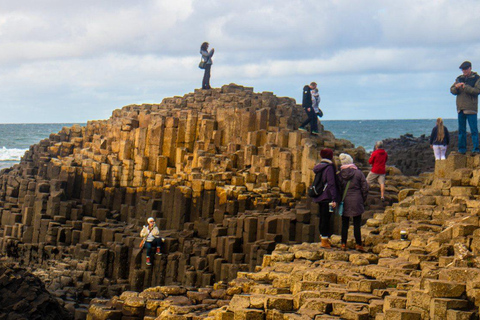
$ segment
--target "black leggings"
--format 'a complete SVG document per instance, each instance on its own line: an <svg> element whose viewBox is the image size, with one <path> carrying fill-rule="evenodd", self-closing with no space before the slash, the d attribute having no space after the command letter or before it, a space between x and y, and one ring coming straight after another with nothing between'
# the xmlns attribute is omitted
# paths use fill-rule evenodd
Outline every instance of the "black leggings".
<svg viewBox="0 0 480 320"><path fill-rule="evenodd" d="M204 71L205 70L203 79L202 84L202 89L211 89L209 81L210 81L210 73L212 64L207 64L206 63Z"/></svg>
<svg viewBox="0 0 480 320"><path fill-rule="evenodd" d="M327 202L319 202L319 231L321 236L324 237L328 237L331 235L330 226L330 222L331 214L333 214L329 212L329 203Z"/></svg>
<svg viewBox="0 0 480 320"><path fill-rule="evenodd" d="M357 245L362 245L361 232L361 215L353 217L354 233L355 240ZM348 232L350 221L350 217L348 217L342 216L342 229L341 240L342 244L346 244L347 242Z"/></svg>
<svg viewBox="0 0 480 320"><path fill-rule="evenodd" d="M314 107L310 107L310 112L305 109L306 114L307 112L308 119L303 122L300 127L304 128L306 125L310 124L310 132L314 131L318 131L318 127L317 118L316 114L313 108Z"/></svg>

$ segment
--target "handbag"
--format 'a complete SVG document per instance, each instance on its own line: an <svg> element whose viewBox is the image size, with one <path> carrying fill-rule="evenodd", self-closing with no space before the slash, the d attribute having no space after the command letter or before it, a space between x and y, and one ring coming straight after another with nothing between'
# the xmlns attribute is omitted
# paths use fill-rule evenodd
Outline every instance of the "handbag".
<svg viewBox="0 0 480 320"><path fill-rule="evenodd" d="M201 69L205 69L206 63L207 62L203 61L203 59L202 59L199 64L199 68Z"/></svg>
<svg viewBox="0 0 480 320"><path fill-rule="evenodd" d="M143 248L146 241L149 235L150 235L153 230L153 228L152 228L147 235L147 236L144 237L139 245L140 250L141 249Z"/></svg>
<svg viewBox="0 0 480 320"><path fill-rule="evenodd" d="M345 190L343 194L342 200L339 205L337 210L337 214L340 216L342 216L344 211L344 201L351 181L350 179L347 183Z"/></svg>

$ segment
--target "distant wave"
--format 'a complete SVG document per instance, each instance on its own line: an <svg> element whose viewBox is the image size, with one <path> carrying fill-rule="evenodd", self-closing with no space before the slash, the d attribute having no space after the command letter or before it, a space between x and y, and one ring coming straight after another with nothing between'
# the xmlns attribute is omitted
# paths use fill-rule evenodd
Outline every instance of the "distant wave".
<svg viewBox="0 0 480 320"><path fill-rule="evenodd" d="M20 161L21 158L28 149L9 148L3 147L0 150L0 161Z"/></svg>

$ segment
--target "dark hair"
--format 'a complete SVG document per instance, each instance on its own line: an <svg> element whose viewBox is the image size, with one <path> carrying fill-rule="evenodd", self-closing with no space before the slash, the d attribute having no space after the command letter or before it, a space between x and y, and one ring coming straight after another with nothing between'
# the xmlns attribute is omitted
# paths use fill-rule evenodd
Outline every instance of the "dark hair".
<svg viewBox="0 0 480 320"><path fill-rule="evenodd" d="M200 49L203 50L205 50L206 51L208 47L209 43L207 42L203 42Z"/></svg>

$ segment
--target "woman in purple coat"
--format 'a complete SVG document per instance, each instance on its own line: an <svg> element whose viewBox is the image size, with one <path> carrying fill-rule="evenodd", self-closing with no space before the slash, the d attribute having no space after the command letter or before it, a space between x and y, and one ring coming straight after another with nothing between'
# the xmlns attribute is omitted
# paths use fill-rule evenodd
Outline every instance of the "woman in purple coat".
<svg viewBox="0 0 480 320"><path fill-rule="evenodd" d="M354 235L356 243L356 250L363 252L365 251L362 245L361 230L361 216L364 211L364 203L367 197L368 191L368 185L365 177L361 170L356 167L351 156L342 152L339 157L341 162L341 169L338 175L341 190L340 197L343 197L348 182L350 181L344 200L344 209L342 217L342 232L341 236L342 250L347 250L347 242L348 230L350 222L350 218L353 218L354 230Z"/></svg>
<svg viewBox="0 0 480 320"><path fill-rule="evenodd" d="M333 161L333 152L331 149L325 148L320 153L322 159L320 163L316 165L313 170L316 175L320 171L322 174L322 180L324 183L324 191L316 198L313 201L319 204L319 217L320 221L319 228L321 239L321 247L326 248L332 248L328 237L331 235L330 226L330 218L332 214L329 209L329 203L334 208L336 207L338 200L338 196L336 180L335 176L336 172L336 167Z"/></svg>

